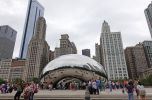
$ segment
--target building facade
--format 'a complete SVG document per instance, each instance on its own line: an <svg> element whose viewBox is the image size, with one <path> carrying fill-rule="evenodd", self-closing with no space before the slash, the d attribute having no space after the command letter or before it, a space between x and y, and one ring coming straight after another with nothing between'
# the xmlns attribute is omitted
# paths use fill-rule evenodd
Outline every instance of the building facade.
<svg viewBox="0 0 152 100"><path fill-rule="evenodd" d="M55 58L61 56L61 55L72 54L77 54L77 49L73 41L72 43L69 39L69 35L67 34L62 34L61 36L60 43L60 47L57 48L56 46L55 51L54 55L55 54L54 56Z"/></svg>
<svg viewBox="0 0 152 100"><path fill-rule="evenodd" d="M148 5L148 9L147 7L144 12L146 17L147 22L151 36L152 38L152 2Z"/></svg>
<svg viewBox="0 0 152 100"><path fill-rule="evenodd" d="M71 54L76 54L77 52L76 46L75 45L73 41L72 43L69 39L69 38L68 34L63 34L61 35L60 44L60 55Z"/></svg>
<svg viewBox="0 0 152 100"><path fill-rule="evenodd" d="M54 58L56 58L60 56L60 48L58 47L56 47L54 51Z"/></svg>
<svg viewBox="0 0 152 100"><path fill-rule="evenodd" d="M125 58L123 47L121 36L121 33L119 32L112 32L110 31L110 27L106 21L104 21L102 27L102 31L100 39L101 53L102 64L107 72L108 76L108 79L112 80L116 80L121 79L128 78L128 74Z"/></svg>
<svg viewBox="0 0 152 100"><path fill-rule="evenodd" d="M133 52L135 51L133 51L135 47L127 47L125 50L125 57L128 71L129 78L132 79L136 79L138 77L137 72L137 68L135 62L135 56Z"/></svg>
<svg viewBox="0 0 152 100"><path fill-rule="evenodd" d="M1 78L6 81L9 81L9 78L11 66L11 60L13 59L4 59L0 61L0 78Z"/></svg>
<svg viewBox="0 0 152 100"><path fill-rule="evenodd" d="M15 79L20 78L18 79L22 79L23 75L23 69L25 68L26 60L24 59L12 59L11 67L9 76L9 80L12 81Z"/></svg>
<svg viewBox="0 0 152 100"><path fill-rule="evenodd" d="M90 49L83 49L82 51L82 55L84 55L90 57Z"/></svg>
<svg viewBox="0 0 152 100"><path fill-rule="evenodd" d="M15 44L16 38L17 33L14 29L7 25L3 25L5 26L0 26L0 59L12 58Z"/></svg>
<svg viewBox="0 0 152 100"><path fill-rule="evenodd" d="M40 78L41 74L42 71L44 67L49 61L49 46L45 39L46 31L46 22L44 18L43 17L39 17L39 18L36 25L36 31L35 36L33 36L28 47L27 61L26 66L24 72L23 80L24 79L26 81L30 81L34 78Z"/></svg>
<svg viewBox="0 0 152 100"><path fill-rule="evenodd" d="M101 48L99 44L97 42L95 45L95 53L96 61L100 63L101 64L102 64L101 57Z"/></svg>
<svg viewBox="0 0 152 100"><path fill-rule="evenodd" d="M42 5L36 0L29 0L29 4L28 5L26 18L24 27L24 31L23 33L21 46L20 51L20 58L26 58L27 55L28 45L32 37L33 36L34 36L36 28L36 22L39 17L44 15L44 9Z"/></svg>
<svg viewBox="0 0 152 100"><path fill-rule="evenodd" d="M54 51L50 50L49 53L49 61L52 61L54 58Z"/></svg>
<svg viewBox="0 0 152 100"><path fill-rule="evenodd" d="M125 54L127 65L129 77L132 79L140 78L140 77L145 71L146 70L148 69L148 58L147 58L148 57L148 53L146 52L150 52L149 43L143 42L145 43L140 43L135 46L131 47L127 47L125 50ZM146 56L147 54L147 56L146 58Z"/></svg>
<svg viewBox="0 0 152 100"><path fill-rule="evenodd" d="M7 81L12 81L17 78L18 78L22 79L23 71L23 70L25 66L26 60L24 59L4 59L0 61L0 78L1 78Z"/></svg>
<svg viewBox="0 0 152 100"><path fill-rule="evenodd" d="M145 41L141 44L143 44L144 49L147 61L148 67L148 68L152 68L152 41Z"/></svg>
<svg viewBox="0 0 152 100"><path fill-rule="evenodd" d="M137 68L137 75L139 75L144 72L144 70L148 68L147 62L145 54L143 45L141 44L143 43L140 43L136 45L133 50L134 59L136 68Z"/></svg>

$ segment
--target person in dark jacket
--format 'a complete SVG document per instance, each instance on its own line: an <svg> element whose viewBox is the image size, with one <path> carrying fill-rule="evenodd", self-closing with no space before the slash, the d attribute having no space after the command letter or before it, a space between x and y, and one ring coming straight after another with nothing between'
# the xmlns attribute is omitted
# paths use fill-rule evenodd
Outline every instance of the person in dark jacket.
<svg viewBox="0 0 152 100"><path fill-rule="evenodd" d="M14 97L14 100L20 100L21 93L23 92L23 89L21 84L17 84L17 91Z"/></svg>
<svg viewBox="0 0 152 100"><path fill-rule="evenodd" d="M133 95L134 90L134 86L132 81L129 81L128 86L127 84L126 89L128 93L128 100L134 100L134 93Z"/></svg>

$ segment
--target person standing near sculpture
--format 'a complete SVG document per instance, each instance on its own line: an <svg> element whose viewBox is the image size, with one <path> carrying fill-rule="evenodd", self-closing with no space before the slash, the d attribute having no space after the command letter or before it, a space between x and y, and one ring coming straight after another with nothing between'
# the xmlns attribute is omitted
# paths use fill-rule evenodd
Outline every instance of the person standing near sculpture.
<svg viewBox="0 0 152 100"><path fill-rule="evenodd" d="M144 86L140 83L142 82L138 82L137 88L139 92L140 100L146 100L146 92Z"/></svg>
<svg viewBox="0 0 152 100"><path fill-rule="evenodd" d="M126 89L128 93L128 100L134 100L134 93L133 95L134 89L134 85L132 81L130 80L127 86L126 85Z"/></svg>
<svg viewBox="0 0 152 100"><path fill-rule="evenodd" d="M21 93L23 92L23 88L21 84L17 84L17 91L14 97L14 100L20 100Z"/></svg>

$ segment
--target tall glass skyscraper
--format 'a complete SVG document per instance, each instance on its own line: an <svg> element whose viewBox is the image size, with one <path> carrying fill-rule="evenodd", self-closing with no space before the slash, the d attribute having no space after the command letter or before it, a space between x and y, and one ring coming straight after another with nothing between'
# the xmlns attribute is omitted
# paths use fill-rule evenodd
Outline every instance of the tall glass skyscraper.
<svg viewBox="0 0 152 100"><path fill-rule="evenodd" d="M15 30L9 26L7 25L2 25L4 26L0 26L0 59L12 58L13 53L15 44L16 38L17 33L16 30Z"/></svg>
<svg viewBox="0 0 152 100"><path fill-rule="evenodd" d="M20 58L26 58L27 53L28 45L32 37L35 33L36 26L36 22L37 20L40 16L43 17L44 13L44 7L36 0L29 0L29 2L27 10L27 14L25 23L24 27L24 31L23 33L21 46L20 51Z"/></svg>
<svg viewBox="0 0 152 100"><path fill-rule="evenodd" d="M145 14L147 21L150 33L151 33L151 38L152 36L152 1L150 5L149 3L148 9L147 7L144 12L145 12Z"/></svg>

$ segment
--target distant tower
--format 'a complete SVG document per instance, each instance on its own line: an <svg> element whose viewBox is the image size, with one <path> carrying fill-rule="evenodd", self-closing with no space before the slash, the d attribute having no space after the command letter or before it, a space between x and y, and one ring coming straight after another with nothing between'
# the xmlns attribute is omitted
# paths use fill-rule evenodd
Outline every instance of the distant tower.
<svg viewBox="0 0 152 100"><path fill-rule="evenodd" d="M82 55L84 55L90 57L90 49L83 49L82 51Z"/></svg>
<svg viewBox="0 0 152 100"><path fill-rule="evenodd" d="M30 81L32 78L37 77L35 78L40 78L41 72L42 70L49 61L49 46L45 39L46 31L46 23L44 18L43 17L39 17L39 18L36 25L36 31L35 36L33 36L29 44L28 48L27 59L27 63L25 69L24 76L24 80L26 81Z"/></svg>
<svg viewBox="0 0 152 100"><path fill-rule="evenodd" d="M34 37L36 27L34 26L36 26L36 22L39 17L42 16L43 18L44 13L44 9L42 5L36 0L29 0L29 3L27 11L26 19L24 27L24 33L23 31L22 41L20 49L20 58L26 58L27 54L27 51L29 43L32 37L33 35Z"/></svg>
<svg viewBox="0 0 152 100"><path fill-rule="evenodd" d="M121 33L119 32L110 32L110 28L107 22L105 20L102 25L102 31L100 39L101 52L102 56L101 54L101 60L105 69L106 70L108 75L108 79L114 80L128 78L128 73L126 64L125 60L125 56L124 54L122 41L121 37Z"/></svg>
<svg viewBox="0 0 152 100"><path fill-rule="evenodd" d="M61 35L60 44L60 55L72 54L76 54L77 52L76 46L75 45L73 41L72 43L69 39L69 38L68 34L63 34Z"/></svg>
<svg viewBox="0 0 152 100"><path fill-rule="evenodd" d="M4 58L4 59L8 58L12 58L13 53L14 49L15 42L16 40L16 36L17 32L13 29L7 25L3 25L5 26L0 26L0 59Z"/></svg>
<svg viewBox="0 0 152 100"><path fill-rule="evenodd" d="M95 45L95 51L96 61L100 63L101 64L102 64L101 59L101 49L100 44L99 46L97 42Z"/></svg>
<svg viewBox="0 0 152 100"><path fill-rule="evenodd" d="M147 22L151 36L152 38L152 1L150 5L149 3L148 9L147 7L144 12L146 17Z"/></svg>

